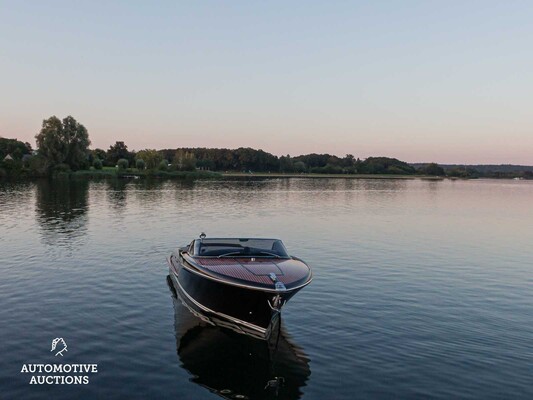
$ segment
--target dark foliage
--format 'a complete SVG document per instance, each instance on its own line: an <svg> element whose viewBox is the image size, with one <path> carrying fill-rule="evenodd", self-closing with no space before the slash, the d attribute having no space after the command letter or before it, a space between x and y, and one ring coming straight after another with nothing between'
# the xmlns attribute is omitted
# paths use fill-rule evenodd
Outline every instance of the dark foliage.
<svg viewBox="0 0 533 400"><path fill-rule="evenodd" d="M31 144L22 142L16 139L9 139L0 137L0 161L4 160L7 155L11 155L14 160L22 160L23 156L31 154L32 151Z"/></svg>
<svg viewBox="0 0 533 400"><path fill-rule="evenodd" d="M99 160L104 164L106 164L107 154L105 150L98 148L97 149L91 150L89 156L89 162L95 162L93 161L97 159Z"/></svg>
<svg viewBox="0 0 533 400"><path fill-rule="evenodd" d="M362 162L359 168L359 172L365 174L408 174L408 175L416 173L415 169L407 163L394 158L382 157L369 157Z"/></svg>
<svg viewBox="0 0 533 400"><path fill-rule="evenodd" d="M126 159L131 165L134 161L135 157L135 153L128 151L127 145L122 141L117 141L114 145L110 146L107 152L105 161L107 166L113 166L117 165L119 159Z"/></svg>
<svg viewBox="0 0 533 400"><path fill-rule="evenodd" d="M39 153L44 157L48 165L53 170L58 164L66 164L73 170L83 169L88 167L89 159L89 152L88 148L90 142L87 130L84 126L76 121L73 117L69 116L61 120L55 116L43 121L41 130L36 136L36 141L39 149Z"/></svg>
<svg viewBox="0 0 533 400"><path fill-rule="evenodd" d="M128 159L122 158L117 161L117 165L120 170L126 170L129 166L129 161L127 160Z"/></svg>
<svg viewBox="0 0 533 400"><path fill-rule="evenodd" d="M93 167L97 170L101 170L103 166L102 161L99 159L94 159L93 163Z"/></svg>
<svg viewBox="0 0 533 400"><path fill-rule="evenodd" d="M417 170L420 174L426 175L437 176L445 176L445 172L443 168L437 164L435 163L431 163L422 167Z"/></svg>

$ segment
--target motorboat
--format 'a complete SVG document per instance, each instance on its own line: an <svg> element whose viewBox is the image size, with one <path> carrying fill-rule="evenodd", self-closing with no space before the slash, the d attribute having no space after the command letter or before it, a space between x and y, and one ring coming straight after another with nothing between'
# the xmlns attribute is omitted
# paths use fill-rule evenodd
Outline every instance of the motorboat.
<svg viewBox="0 0 533 400"><path fill-rule="evenodd" d="M303 349L295 343L283 326L273 334L270 341L257 340L247 335L238 334L227 326L214 324L214 320L190 309L189 302L175 287L169 275L167 280L171 291L174 308L176 348L180 366L190 374L189 381L200 386L225 399L298 399L303 396L302 389L306 385L311 373L308 357Z"/></svg>
<svg viewBox="0 0 533 400"><path fill-rule="evenodd" d="M167 259L169 266L169 275L176 289L183 293L192 308L210 318L237 326L240 331L262 339L268 339L278 323L282 309L290 298L312 281L312 273L310 267L301 259L289 255L282 241L278 239L252 238L208 238L203 232L200 238L194 240L187 246L177 248Z"/></svg>

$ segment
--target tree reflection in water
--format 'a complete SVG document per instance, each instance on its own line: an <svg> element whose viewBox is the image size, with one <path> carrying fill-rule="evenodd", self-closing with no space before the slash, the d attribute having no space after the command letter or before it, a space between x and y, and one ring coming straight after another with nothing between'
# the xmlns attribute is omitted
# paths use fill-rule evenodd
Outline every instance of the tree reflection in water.
<svg viewBox="0 0 533 400"><path fill-rule="evenodd" d="M52 246L59 246L72 250L78 246L82 237L86 234L87 228L88 195L89 183L87 180L57 180L52 182L48 180L39 180L36 185L36 219L42 232L42 239L45 244Z"/></svg>
<svg viewBox="0 0 533 400"><path fill-rule="evenodd" d="M120 220L123 216L123 214L127 207L127 193L128 195L127 187L130 182L126 179L108 179L106 183L106 188L105 192L108 203L112 208L114 212L113 215Z"/></svg>
<svg viewBox="0 0 533 400"><path fill-rule="evenodd" d="M292 342L283 328L268 341L260 340L224 327L217 326L205 316L193 313L181 294L177 292L170 278L166 279L172 294L175 316L175 329L177 352L182 367L192 375L190 381L202 386L224 398L231 399L299 399L302 395L301 388L305 386L310 373L309 360L302 350Z"/></svg>

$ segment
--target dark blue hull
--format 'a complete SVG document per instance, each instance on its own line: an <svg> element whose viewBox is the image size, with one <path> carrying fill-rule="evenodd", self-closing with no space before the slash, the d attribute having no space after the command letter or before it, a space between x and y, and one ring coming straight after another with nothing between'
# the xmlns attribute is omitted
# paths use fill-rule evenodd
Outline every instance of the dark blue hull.
<svg viewBox="0 0 533 400"><path fill-rule="evenodd" d="M199 313L208 317L216 323L221 324L227 323L237 327L241 331L267 340L278 321L281 308L299 289L278 293L274 291L266 291L257 287L243 285L239 286L227 283L222 280L214 280L196 271L191 267L184 266L181 258L172 257L168 260L170 276L176 289L180 291L188 306Z"/></svg>

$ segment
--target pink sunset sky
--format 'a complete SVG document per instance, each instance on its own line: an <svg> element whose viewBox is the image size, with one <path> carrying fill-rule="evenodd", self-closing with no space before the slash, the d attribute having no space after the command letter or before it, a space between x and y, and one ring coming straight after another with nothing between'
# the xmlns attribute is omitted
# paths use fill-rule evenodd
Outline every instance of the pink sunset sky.
<svg viewBox="0 0 533 400"><path fill-rule="evenodd" d="M358 157L389 156L410 162L513 164L533 164L533 53L529 50L533 41L533 3L474 2L452 2L349 3L341 2L206 3L110 4L98 7L90 3L54 2L50 4L8 2L1 5L2 21L0 25L1 60L0 135L36 144L34 138L44 118L71 115L87 127L93 146L106 149L117 140L125 141L130 149L192 147L256 147L277 155L311 153L352 154Z"/></svg>

